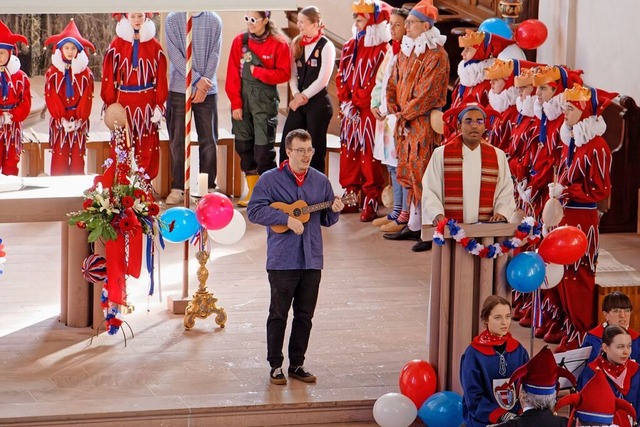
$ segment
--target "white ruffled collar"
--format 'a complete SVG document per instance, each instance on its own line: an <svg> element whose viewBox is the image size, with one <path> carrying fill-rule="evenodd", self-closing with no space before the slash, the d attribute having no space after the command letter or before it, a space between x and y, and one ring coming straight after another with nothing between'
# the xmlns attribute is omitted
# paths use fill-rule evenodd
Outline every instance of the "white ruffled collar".
<svg viewBox="0 0 640 427"><path fill-rule="evenodd" d="M542 108L547 117L549 121L553 121L562 115L563 113L565 102L563 93L555 96L548 101L543 103Z"/></svg>
<svg viewBox="0 0 640 427"><path fill-rule="evenodd" d="M529 117L533 117L534 113L534 96L528 95L523 101L519 96L516 100L516 107L518 112L524 116Z"/></svg>
<svg viewBox="0 0 640 427"><path fill-rule="evenodd" d="M82 72L87 68L89 60L84 50L79 52L75 58L71 62L71 68L73 75L78 74ZM56 49L51 57L52 63L60 72L64 73L66 69L66 63L62 57L60 49Z"/></svg>
<svg viewBox="0 0 640 427"><path fill-rule="evenodd" d="M12 54L10 57L8 62L4 68L5 68L9 75L12 75L18 72L21 68L21 63L18 57L17 56Z"/></svg>
<svg viewBox="0 0 640 427"><path fill-rule="evenodd" d="M484 69L490 67L496 59L494 58L490 58L479 62L466 65L467 61L461 61L458 66L458 75L460 80L460 84L467 87L472 87L484 81L485 79Z"/></svg>
<svg viewBox="0 0 640 427"><path fill-rule="evenodd" d="M126 41L133 43L134 32L135 33L133 28L126 17L124 17L116 24L116 32L117 36ZM139 32L139 41L142 43L150 40L154 38L156 33L156 27L152 20L146 19L141 28Z"/></svg>
<svg viewBox="0 0 640 427"><path fill-rule="evenodd" d="M560 130L561 141L566 145L569 146L572 135L576 147L580 147L586 144L597 136L602 136L605 132L607 127L605 122L601 116L591 116L578 122L571 128L564 122Z"/></svg>
<svg viewBox="0 0 640 427"><path fill-rule="evenodd" d="M422 54L428 49L435 49L439 46L443 46L446 40L446 36L442 35L436 27L433 27L419 35L415 40L405 35L402 40L401 45L401 50L407 57L413 52L417 56Z"/></svg>
<svg viewBox="0 0 640 427"><path fill-rule="evenodd" d="M372 47L377 46L384 43L388 43L391 39L391 36L388 21L384 21L378 24L373 24L366 27L364 38L364 43L365 47Z"/></svg>
<svg viewBox="0 0 640 427"><path fill-rule="evenodd" d="M510 87L497 94L490 90L488 96L491 107L498 112L502 113L512 106L516 104L516 99L518 99L518 91L516 87Z"/></svg>

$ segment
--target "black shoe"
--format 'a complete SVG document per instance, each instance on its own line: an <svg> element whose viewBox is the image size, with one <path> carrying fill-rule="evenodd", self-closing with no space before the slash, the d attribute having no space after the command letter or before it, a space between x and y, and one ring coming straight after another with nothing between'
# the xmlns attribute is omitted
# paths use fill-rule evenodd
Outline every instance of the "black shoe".
<svg viewBox="0 0 640 427"><path fill-rule="evenodd" d="M288 382L285 376L281 367L275 367L277 368L272 368L270 372L270 382L273 384L280 385L284 385Z"/></svg>
<svg viewBox="0 0 640 427"><path fill-rule="evenodd" d="M415 252L419 252L428 251L432 249L432 242L430 241L420 241L414 245L414 246L410 249Z"/></svg>
<svg viewBox="0 0 640 427"><path fill-rule="evenodd" d="M302 365L297 367L289 367L288 372L288 376L299 380L308 383L316 382L316 376L305 370L305 369Z"/></svg>
<svg viewBox="0 0 640 427"><path fill-rule="evenodd" d="M395 240L409 240L420 241L421 235L421 230L414 231L410 230L407 225L403 229L395 233L388 233L383 235L384 239Z"/></svg>

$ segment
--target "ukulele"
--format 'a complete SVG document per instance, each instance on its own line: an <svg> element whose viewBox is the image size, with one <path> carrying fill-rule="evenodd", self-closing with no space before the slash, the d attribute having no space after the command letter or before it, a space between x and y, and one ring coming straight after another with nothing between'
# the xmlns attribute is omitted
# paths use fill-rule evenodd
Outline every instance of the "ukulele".
<svg viewBox="0 0 640 427"><path fill-rule="evenodd" d="M291 217L298 219L300 222L305 223L309 221L311 212L314 212L331 207L334 201L334 200L320 203L309 206L304 200L299 200L291 204L289 204L282 202L275 202L270 205L272 207L286 213ZM350 192L340 200L347 206L354 206L357 202L355 193ZM269 227L276 233L283 233L289 230L288 225L273 225Z"/></svg>

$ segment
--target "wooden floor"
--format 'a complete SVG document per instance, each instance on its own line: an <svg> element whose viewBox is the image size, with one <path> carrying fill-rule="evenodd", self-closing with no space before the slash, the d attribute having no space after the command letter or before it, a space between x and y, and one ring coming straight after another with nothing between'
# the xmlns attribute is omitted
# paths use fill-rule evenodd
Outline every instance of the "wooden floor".
<svg viewBox="0 0 640 427"><path fill-rule="evenodd" d="M129 281L130 301L137 309L126 317L136 337L124 343L123 336L102 334L91 342L92 328L68 328L57 321L59 306L59 228L57 224L0 225L0 235L6 246L5 274L0 277L0 404L0 425L19 423L26 425L65 424L77 419L86 424L118 420L129 425L213 425L198 421L200 415L214 413L229 415L224 425L301 425L372 420L371 405L382 394L398 390L398 375L404 363L415 358L426 359L426 327L431 253L411 253L410 242L385 241L379 231L352 214L342 216L339 223L325 231L325 267L306 365L319 378L315 386L292 380L286 386L270 385L266 360L265 325L269 294L265 268L265 230L249 223L245 237L234 245L213 247L208 284L229 316L225 329L218 328L212 318L196 320L194 329L185 332L181 316L168 313L166 301L167 295L180 296L182 269L182 245L169 245L160 257L161 286L153 297L146 297L146 280ZM603 235L603 247L621 262L640 269L640 238L634 234ZM340 408L332 417L321 411L312 416L293 415L315 405L319 408ZM190 293L196 290L196 263L192 256ZM516 326L513 333L524 341L528 332ZM143 411L148 419L140 424L134 421ZM155 414L163 420L152 423Z"/></svg>

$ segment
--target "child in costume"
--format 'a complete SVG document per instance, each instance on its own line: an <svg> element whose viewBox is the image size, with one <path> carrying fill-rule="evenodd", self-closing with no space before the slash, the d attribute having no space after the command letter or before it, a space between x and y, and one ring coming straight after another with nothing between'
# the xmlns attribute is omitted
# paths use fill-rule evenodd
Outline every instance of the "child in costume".
<svg viewBox="0 0 640 427"><path fill-rule="evenodd" d="M88 41L82 37L74 21L73 19L60 34L50 37L45 42L45 46L54 45L55 50L51 57L52 64L45 74L45 101L50 115L49 140L52 151L51 175L77 175L84 174L86 143L89 126L89 117L91 113L94 85L93 75L88 66L89 60L85 50L90 49L95 51L95 47Z"/></svg>

